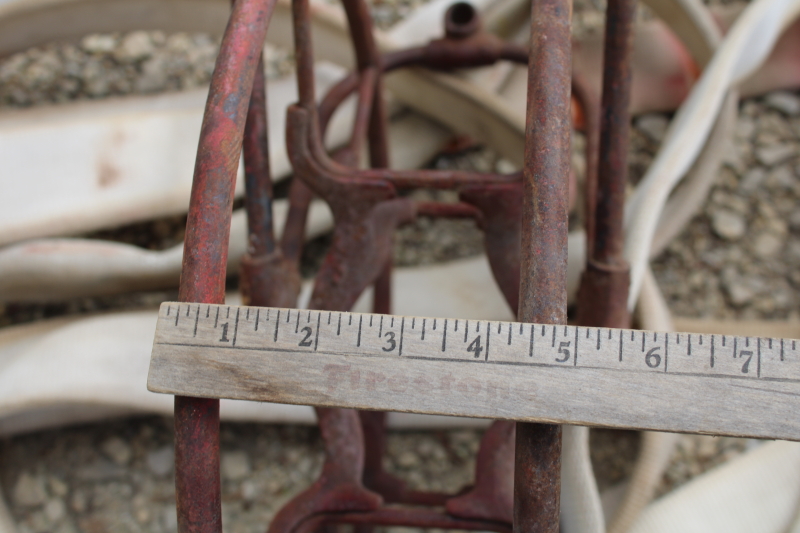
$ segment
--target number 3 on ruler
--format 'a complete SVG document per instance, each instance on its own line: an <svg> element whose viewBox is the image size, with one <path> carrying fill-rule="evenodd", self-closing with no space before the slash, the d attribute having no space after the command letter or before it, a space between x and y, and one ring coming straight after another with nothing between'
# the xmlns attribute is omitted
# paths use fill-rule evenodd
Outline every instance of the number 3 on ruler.
<svg viewBox="0 0 800 533"><path fill-rule="evenodd" d="M382 347L383 352L390 352L394 350L397 344L395 340L395 333L391 331L387 331L384 335L384 337L387 337L387 341L388 345L386 347Z"/></svg>

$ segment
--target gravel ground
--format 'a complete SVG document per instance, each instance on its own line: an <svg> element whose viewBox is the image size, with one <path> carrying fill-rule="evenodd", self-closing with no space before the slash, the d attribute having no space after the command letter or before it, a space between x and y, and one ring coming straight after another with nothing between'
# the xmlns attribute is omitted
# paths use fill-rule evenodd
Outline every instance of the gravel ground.
<svg viewBox="0 0 800 533"><path fill-rule="evenodd" d="M792 211L799 197L800 98L794 93L780 92L741 103L735 138L708 202L682 235L655 262L654 271L674 312L682 316L797 318L800 301L800 277L795 266L800 260L800 217ZM22 532L175 531L176 526L172 464L172 429L170 420L151 417L41 432L0 440L0 483ZM92 35L75 44L45 46L0 61L0 107L21 107L119 95L181 90L208 84L219 42L214 36L136 32L122 35ZM315 478L321 466L322 450L316 428L223 423L222 440L223 508L227 532L263 531L276 509ZM385 466L418 489L455 491L470 482L481 431L391 432ZM422 219L397 231L395 258L399 265L421 264L480 254L483 236L471 221ZM721 462L743 452L752 443L741 439L683 436L659 490L662 494ZM158 302L176 297L174 291L105 298L93 298L43 306L13 304L0 309L0 326L65 314L134 307L151 307ZM640 443L636 432L592 431L593 463L602 489L620 482L630 473ZM183 216L91 234L159 250L181 240ZM669 117L663 114L638 117L632 130L630 164L632 179L641 175L657 149ZM435 159L430 165L437 168L496 169L500 163L491 151L475 148ZM378 27L389 27L421 2L392 0L372 5ZM576 32L586 31L602 21L598 6L588 0L575 3ZM267 75L274 78L292 71L291 53L267 48ZM304 272L309 276L328 241L323 237L313 244ZM415 192L426 199L453 200L452 193Z"/></svg>
<svg viewBox="0 0 800 533"><path fill-rule="evenodd" d="M0 442L0 483L11 504L21 532L86 533L170 532L177 530L173 478L172 419L148 417L91 426L41 432ZM317 428L297 426L273 426L249 424L223 424L221 434L221 460L223 519L228 533L263 532L277 510L318 476L322 465L323 453ZM471 482L480 432L472 430L394 433L389 436L385 466L415 489L454 492Z"/></svg>

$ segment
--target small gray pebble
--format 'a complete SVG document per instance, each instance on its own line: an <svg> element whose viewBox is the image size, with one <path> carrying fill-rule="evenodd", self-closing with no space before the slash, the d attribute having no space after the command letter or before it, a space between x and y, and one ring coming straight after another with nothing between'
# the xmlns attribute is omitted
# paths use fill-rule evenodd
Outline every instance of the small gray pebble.
<svg viewBox="0 0 800 533"><path fill-rule="evenodd" d="M751 140L755 132L756 128L755 122L749 117L743 115L739 117L736 126L736 136L741 139L746 140Z"/></svg>
<svg viewBox="0 0 800 533"><path fill-rule="evenodd" d="M797 155L798 151L796 145L786 144L769 144L771 145L761 146L756 149L756 157L761 164L770 167L783 162Z"/></svg>
<svg viewBox="0 0 800 533"><path fill-rule="evenodd" d="M143 60L153 55L155 48L149 33L144 31L135 31L125 36L113 53L115 59L120 62L125 63L131 63Z"/></svg>
<svg viewBox="0 0 800 533"><path fill-rule="evenodd" d="M21 506L32 507L38 506L44 504L47 498L47 494L43 477L38 475L34 476L24 471L18 479L14 487L12 496L15 503Z"/></svg>
<svg viewBox="0 0 800 533"><path fill-rule="evenodd" d="M777 255L784 245L784 240L777 235L771 232L763 232L755 237L752 248L754 255L758 258L763 260L771 258Z"/></svg>
<svg viewBox="0 0 800 533"><path fill-rule="evenodd" d="M47 501L44 508L44 513L51 523L57 523L65 517L66 513L66 508L63 501L58 498L54 498Z"/></svg>
<svg viewBox="0 0 800 533"><path fill-rule="evenodd" d="M221 472L224 479L231 480L238 480L247 477L251 471L250 459L244 451L231 451L222 454L221 463Z"/></svg>
<svg viewBox="0 0 800 533"><path fill-rule="evenodd" d="M795 116L800 114L800 98L795 94L784 91L776 91L767 95L764 101L767 106L789 116Z"/></svg>
<svg viewBox="0 0 800 533"><path fill-rule="evenodd" d="M174 450L172 445L168 445L160 448L147 454L146 459L146 463L149 470L158 476L163 476L168 474L172 471L174 464Z"/></svg>
<svg viewBox="0 0 800 533"><path fill-rule="evenodd" d="M123 466L127 465L130 461L132 457L132 452L130 446L125 441L118 437L111 437L102 443L100 447L104 454L118 465Z"/></svg>
<svg viewBox="0 0 800 533"><path fill-rule="evenodd" d="M669 125L669 121L664 115L655 113L650 113L637 118L635 125L637 129L638 129L644 133L653 141L659 143L662 141Z"/></svg>
<svg viewBox="0 0 800 533"><path fill-rule="evenodd" d="M117 42L113 36L105 34L94 34L84 37L81 41L81 48L88 53L99 54L110 53L115 49Z"/></svg>
<svg viewBox="0 0 800 533"><path fill-rule="evenodd" d="M772 170L767 177L766 184L771 189L790 189L794 187L795 181L794 172L790 165L782 165Z"/></svg>
<svg viewBox="0 0 800 533"><path fill-rule="evenodd" d="M737 240L745 234L747 225L743 216L735 212L726 209L722 209L715 212L712 216L712 227L714 231L718 236L727 240Z"/></svg>
<svg viewBox="0 0 800 533"><path fill-rule="evenodd" d="M745 172L745 173L740 184L741 189L745 192L753 192L760 186L767 174L765 170L761 167L754 167Z"/></svg>

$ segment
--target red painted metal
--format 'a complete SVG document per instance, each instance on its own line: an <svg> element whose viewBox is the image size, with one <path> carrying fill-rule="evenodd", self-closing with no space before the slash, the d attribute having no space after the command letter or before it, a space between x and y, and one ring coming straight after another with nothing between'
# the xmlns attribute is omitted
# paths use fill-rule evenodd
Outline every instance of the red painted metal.
<svg viewBox="0 0 800 533"><path fill-rule="evenodd" d="M253 79L267 25L276 0L240 0L234 5L212 79L202 126L192 189L185 241L179 298L183 302L223 303L233 191ZM222 533L219 470L219 400L175 397L175 444L176 500L179 532L184 533Z"/></svg>

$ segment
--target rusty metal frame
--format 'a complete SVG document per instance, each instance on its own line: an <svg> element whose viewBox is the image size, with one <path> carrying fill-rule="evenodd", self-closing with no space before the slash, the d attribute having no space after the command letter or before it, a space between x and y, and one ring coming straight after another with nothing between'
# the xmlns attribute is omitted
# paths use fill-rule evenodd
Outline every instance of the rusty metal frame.
<svg viewBox="0 0 800 533"><path fill-rule="evenodd" d="M417 216L472 217L485 229L487 250L497 283L522 322L566 324L566 284L568 193L571 154L570 87L582 104L588 138L587 205L591 273L584 279L581 300L624 302L627 288L619 252L627 141L630 47L633 0L613 0L609 3L601 126L598 141L596 105L590 91L571 72L570 30L571 0L533 0L530 52L481 31L478 15L469 4L455 3L445 15L445 37L425 46L381 56L374 41L370 14L364 0L343 0L356 56L356 71L334 87L318 105L315 95L309 0L292 0L299 101L287 111L287 144L295 175L290 194L291 210L280 242L272 229L271 208L272 192L267 145L265 94L261 48L275 0L236 0L220 51L205 112L192 191L179 298L184 302L223 303L226 255L236 168L240 151L244 150L250 245L242 266L242 290L248 304L295 307L300 281L297 268L309 201L317 194L329 203L336 219L334 241L317 276L310 308L347 311L366 287L375 285L374 311L387 314L390 308L391 254L393 229ZM498 531L556 532L559 520L561 430L556 425L495 422L485 434L478 454L475 486L455 495L412 491L382 469L385 414L317 408L326 455L321 478L278 513L269 529L271 533L310 532L329 525L398 525ZM509 175L456 171L388 171L387 115L382 95L382 75L396 68L416 66L442 70L490 65L502 59L528 64L529 81L524 169ZM175 397L176 481L179 532L221 533L218 400ZM359 97L351 142L331 156L322 147L323 133L335 109L353 92ZM397 195L397 190L423 187L457 189L462 200L456 204L418 203ZM356 167L366 143L371 169ZM595 171L598 144L612 156L599 158L599 173ZM584 310L580 320L598 321Z"/></svg>

